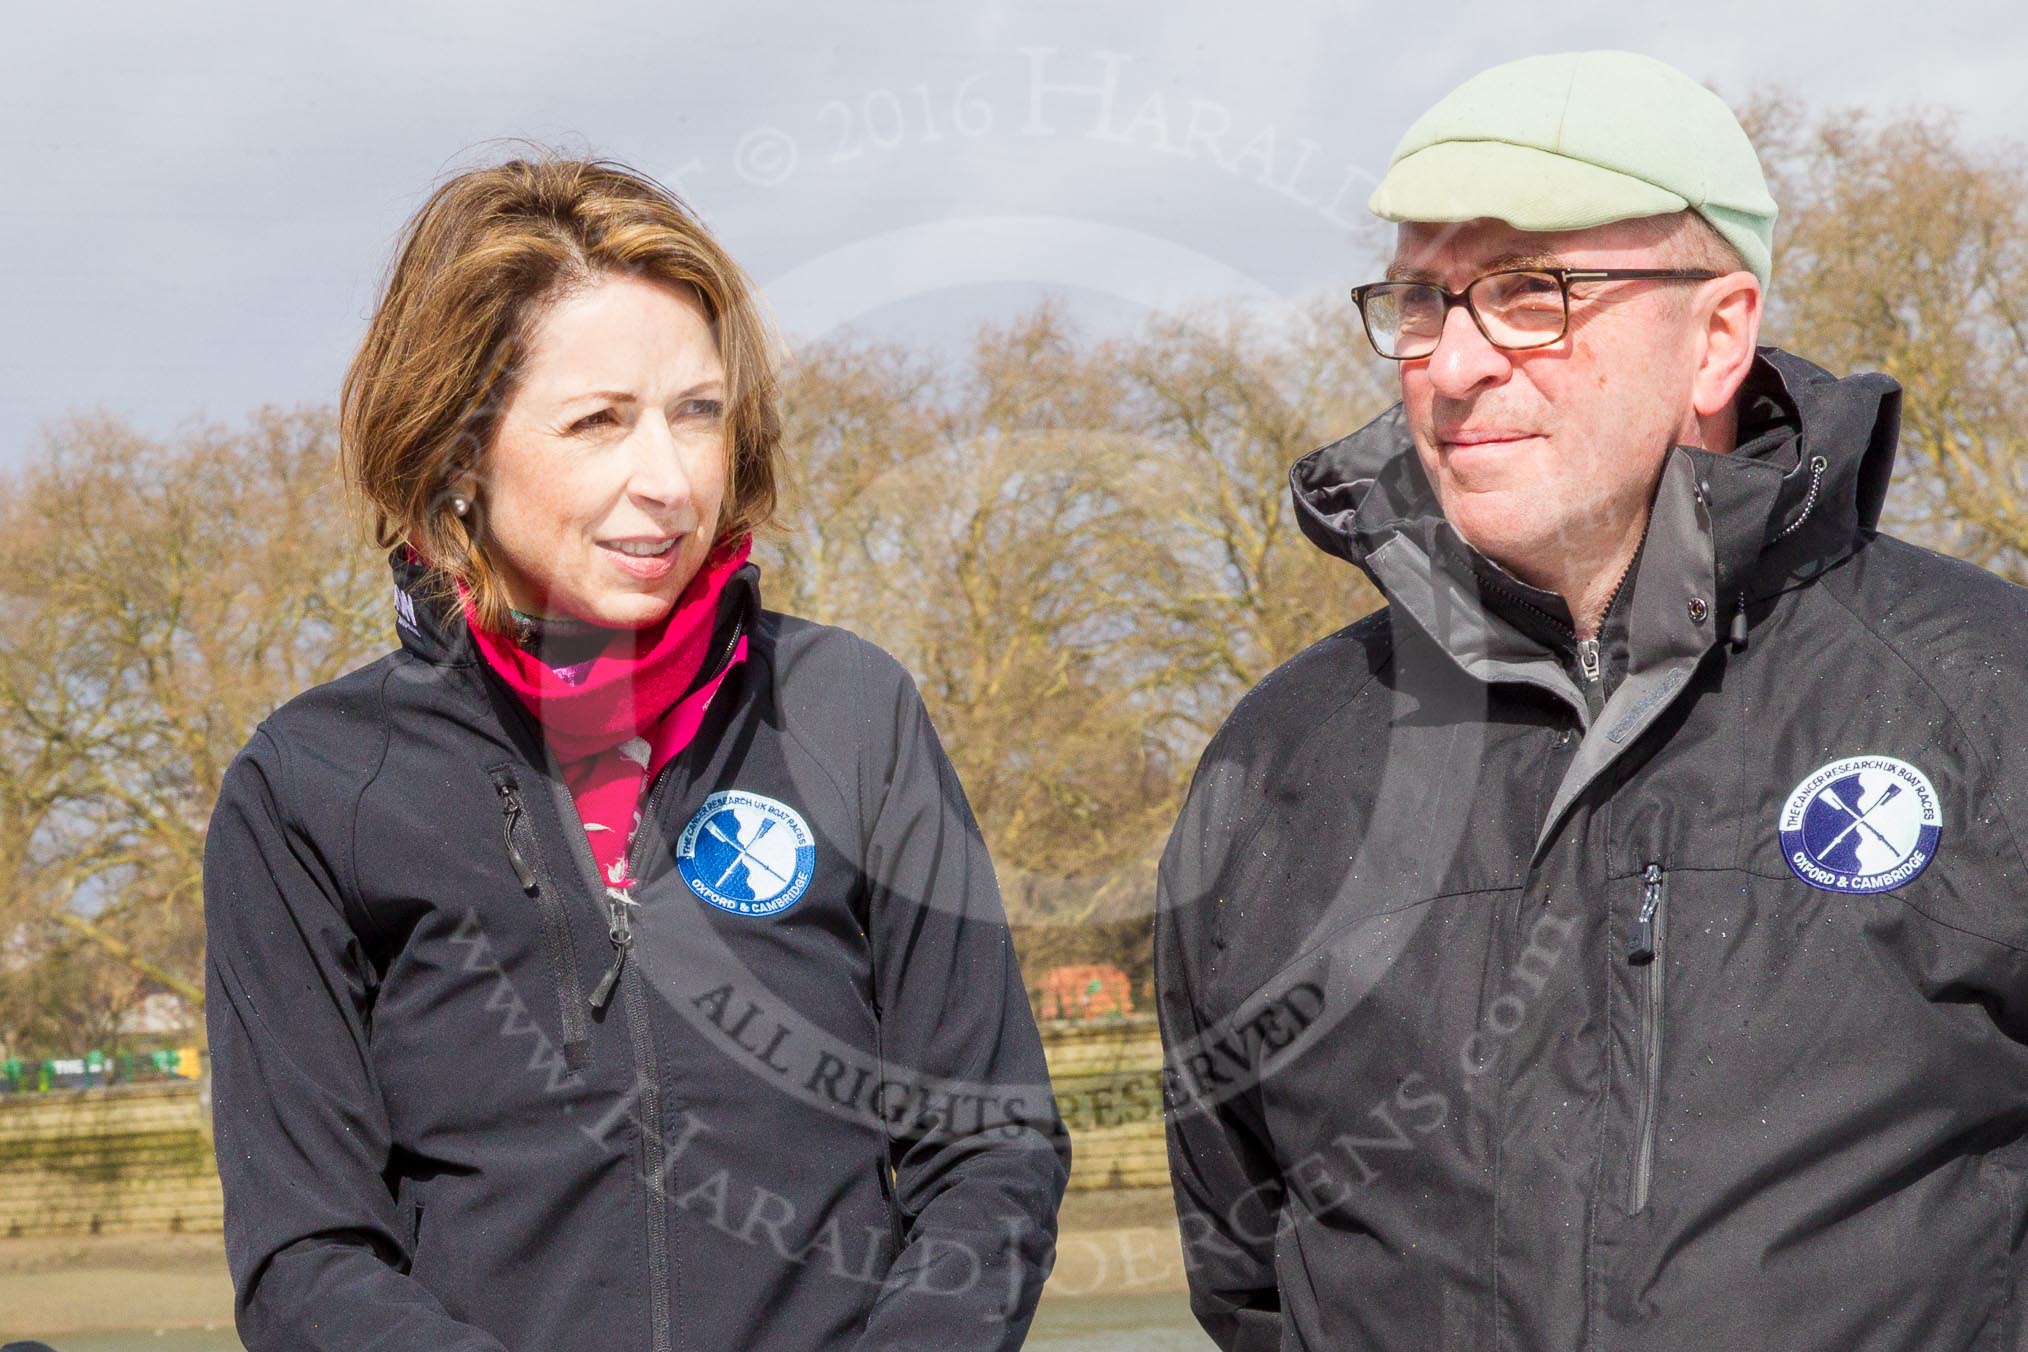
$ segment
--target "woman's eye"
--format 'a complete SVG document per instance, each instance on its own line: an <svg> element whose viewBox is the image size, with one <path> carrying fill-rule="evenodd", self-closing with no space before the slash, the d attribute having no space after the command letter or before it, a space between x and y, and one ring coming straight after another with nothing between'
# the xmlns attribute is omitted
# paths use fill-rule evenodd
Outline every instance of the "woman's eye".
<svg viewBox="0 0 2028 1352"><path fill-rule="evenodd" d="M603 409L576 420L572 425L569 430L573 432L588 430L610 420L612 416L610 409Z"/></svg>
<svg viewBox="0 0 2028 1352"><path fill-rule="evenodd" d="M680 411L683 416L690 417L715 418L722 413L723 405L720 400L708 398L696 398L684 402L680 407Z"/></svg>

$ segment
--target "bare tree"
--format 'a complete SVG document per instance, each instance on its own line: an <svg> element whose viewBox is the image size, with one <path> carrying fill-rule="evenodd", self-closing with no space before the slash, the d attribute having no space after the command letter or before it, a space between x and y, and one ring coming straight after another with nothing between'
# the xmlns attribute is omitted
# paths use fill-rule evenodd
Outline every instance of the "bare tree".
<svg viewBox="0 0 2028 1352"><path fill-rule="evenodd" d="M1257 321L1237 312L1156 320L1124 356L1133 389L1133 417L1162 490L1158 512L1171 552L1189 565L1171 573L1150 617L1151 640L1163 655L1154 677L1164 716L1182 722L1192 756L1240 695L1303 648L1375 608L1381 598L1358 568L1323 554L1301 535L1287 482L1291 465L1303 454L1360 426L1392 402L1391 371L1370 353L1348 301L1315 305L1293 332L1262 332Z"/></svg>
<svg viewBox="0 0 2028 1352"><path fill-rule="evenodd" d="M1003 326L987 326L957 359L938 363L891 348L830 342L804 351L788 384L796 478L790 535L770 549L771 593L814 615L852 625L896 652L915 672L992 845L1029 963L1095 956L1089 949L1135 943L1129 918L1152 904L1152 865L1202 742L1241 692L1303 646L1362 615L1378 598L1354 567L1319 554L1296 530L1286 479L1291 461L1384 407L1383 379L1344 312L1320 311L1291 333L1263 333L1232 313L1158 321L1134 337L1099 340L1077 334L1058 306L1046 305Z"/></svg>
<svg viewBox="0 0 2028 1352"><path fill-rule="evenodd" d="M1889 508L1897 524L1924 542L2028 582L2028 415L2019 396L2028 375L2028 185L2018 146L1968 146L1949 116L1924 112L1885 119L1856 112L1809 117L1773 95L1753 108L1752 120L1781 204L1769 325L1774 339L1836 370L1880 370L1904 385L1901 471Z"/></svg>
<svg viewBox="0 0 2028 1352"><path fill-rule="evenodd" d="M0 871L0 930L32 945L66 933L86 940L102 957L202 1006L201 872L204 828L225 768L260 718L290 696L358 664L389 640L384 574L351 535L336 482L335 428L329 412L260 410L241 429L202 428L169 445L147 440L110 417L82 417L55 429L41 458L14 480L0 514Z"/></svg>
<svg viewBox="0 0 2028 1352"><path fill-rule="evenodd" d="M1288 494L1289 464L1392 403L1392 368L1370 356L1349 303L1334 297L1290 323L1222 309L1158 318L1128 336L1091 337L1048 304L945 352L843 337L805 348L786 375L789 531L761 546L771 605L855 628L890 649L914 672L993 847L1029 962L1111 957L1135 971L1153 864L1192 763L1235 700L1282 661L1380 602L1364 575L1302 539ZM392 640L383 561L357 543L344 512L330 412L260 410L238 429L208 428L159 444L103 416L64 424L0 502L0 1014L19 1030L37 1000L116 1002L138 977L201 1002L200 872L204 824L228 759L276 704L385 650ZM2028 174L2011 148L1971 148L1943 116L1812 116L1767 95L1746 116L1782 203L1768 335L1837 370L1884 369L1907 387L1895 523L1932 543L2028 581L2028 414L2015 396L2028 372Z"/></svg>

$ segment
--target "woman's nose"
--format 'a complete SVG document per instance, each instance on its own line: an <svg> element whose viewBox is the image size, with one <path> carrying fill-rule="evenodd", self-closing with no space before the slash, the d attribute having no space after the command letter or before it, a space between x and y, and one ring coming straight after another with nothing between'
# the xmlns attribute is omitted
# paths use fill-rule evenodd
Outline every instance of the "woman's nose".
<svg viewBox="0 0 2028 1352"><path fill-rule="evenodd" d="M628 490L636 496L662 504L675 505L687 502L691 495L692 483L682 444L662 412L650 410L641 417L630 440L633 460Z"/></svg>

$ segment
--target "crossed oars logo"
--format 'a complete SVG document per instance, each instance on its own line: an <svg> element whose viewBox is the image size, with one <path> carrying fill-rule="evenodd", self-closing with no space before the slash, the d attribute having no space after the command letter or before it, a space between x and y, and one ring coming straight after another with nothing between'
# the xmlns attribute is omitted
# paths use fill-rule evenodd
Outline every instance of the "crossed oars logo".
<svg viewBox="0 0 2028 1352"><path fill-rule="evenodd" d="M777 823L774 818L764 818L751 840L743 844L720 829L715 818L707 822L704 829L735 852L735 857L712 884L713 888L722 888L734 869L744 862L767 873L779 882L778 892L793 882L751 852Z"/></svg>
<svg viewBox="0 0 2028 1352"><path fill-rule="evenodd" d="M1852 819L1830 843L1817 853L1818 860L1825 859L1853 832L1863 829L1869 832L1896 857L1902 851L1868 820L1873 813L1899 795L1902 785L1890 780L1876 799L1862 810L1855 810L1839 796L1835 785L1826 787L1823 795L1825 799Z"/></svg>

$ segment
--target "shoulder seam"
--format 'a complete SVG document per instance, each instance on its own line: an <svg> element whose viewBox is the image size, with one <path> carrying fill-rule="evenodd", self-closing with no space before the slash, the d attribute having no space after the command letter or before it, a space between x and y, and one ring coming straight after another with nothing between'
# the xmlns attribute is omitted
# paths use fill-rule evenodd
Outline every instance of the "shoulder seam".
<svg viewBox="0 0 2028 1352"><path fill-rule="evenodd" d="M2028 946L1989 936L1953 923L1908 900L1901 889L1897 888L1876 894L1882 898L1893 901L1904 909L1912 912L1937 927L2013 953L2028 954ZM1684 872L1727 874L1739 874L1766 882L1788 884L1798 881L1792 872L1777 873L1744 865L1673 869L1671 873Z"/></svg>
<svg viewBox="0 0 2028 1352"><path fill-rule="evenodd" d="M1365 676L1333 710L1334 714L1362 691L1392 660L1394 645L1391 623L1383 626L1379 622L1387 617L1387 607L1382 607L1309 645L1276 666L1239 697L1233 709L1234 713L1257 693L1278 680L1293 666L1304 659L1342 641L1362 648L1377 647L1383 649L1379 658ZM1356 632L1368 626L1381 631L1371 634Z"/></svg>
<svg viewBox="0 0 2028 1352"><path fill-rule="evenodd" d="M865 780L868 757L857 757L858 767L859 790L855 803L861 856L864 857L870 845L874 815L870 808L870 786ZM853 657L862 674L862 679L870 684L873 663L867 650L871 645L862 640L853 644ZM866 701L862 721L861 734L864 746L870 749L875 745L875 716L872 701Z"/></svg>
<svg viewBox="0 0 2028 1352"><path fill-rule="evenodd" d="M356 928L361 922L378 937L384 937L377 921L365 905L359 884L357 864L358 820L367 788L376 780L383 767L392 738L385 712L385 684L392 671L391 666L375 689L381 715L376 721L384 737L373 770L363 779L353 797L350 816L346 821L342 874L334 877L341 894L335 899L340 915ZM257 725L254 736L267 740L280 758L283 797L277 803L283 826L293 828L307 838L310 834L301 806L291 747L271 729L272 714Z"/></svg>
<svg viewBox="0 0 2028 1352"><path fill-rule="evenodd" d="M1942 708L1966 753L1975 759L1983 772L1995 778L1992 767L1978 745L1960 719L1955 704L1939 690L1924 671L1896 644L1877 629L1833 588L1825 587L1826 593L1857 625L1897 659L1922 685ZM2018 862L2028 871L2028 854L2023 851L2020 837L2003 804L1994 803L1994 814L2005 828L2009 843L2013 845ZM1963 931L2004 947L2015 948L2009 941L1970 930Z"/></svg>
<svg viewBox="0 0 2028 1352"><path fill-rule="evenodd" d="M362 781L354 797L348 828L347 869L348 877L344 882L362 921L379 938L385 938L377 919L366 905L358 880L357 852L359 836L358 821L366 797L385 765L391 742L391 730L386 698L386 686L394 671L392 665L383 673L375 691L378 716L375 721L380 726L383 736L382 746L373 768Z"/></svg>
<svg viewBox="0 0 2028 1352"><path fill-rule="evenodd" d="M1331 707L1329 714L1318 720L1315 726L1321 726L1337 716L1343 709L1364 692L1392 662L1394 646L1390 627L1383 640L1384 650L1362 679L1345 693L1343 698ZM1383 608L1325 637L1271 671L1242 696L1233 712L1273 681L1292 664L1306 654L1313 652L1338 639L1350 636L1352 631L1384 612ZM1229 714L1207 745L1207 751L1222 738L1233 717ZM1361 637L1348 640L1365 645L1365 639Z"/></svg>
<svg viewBox="0 0 2028 1352"><path fill-rule="evenodd" d="M866 832L862 797L850 792L831 754L815 745L802 729L800 716L792 715L782 695L784 684L779 678L781 670L778 658L769 665L777 677L776 700L782 712L784 730L822 770L836 791L849 803L860 822L861 851L863 855ZM854 663L863 663L866 659L860 649L866 642L848 631L840 630L854 641Z"/></svg>

